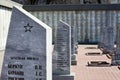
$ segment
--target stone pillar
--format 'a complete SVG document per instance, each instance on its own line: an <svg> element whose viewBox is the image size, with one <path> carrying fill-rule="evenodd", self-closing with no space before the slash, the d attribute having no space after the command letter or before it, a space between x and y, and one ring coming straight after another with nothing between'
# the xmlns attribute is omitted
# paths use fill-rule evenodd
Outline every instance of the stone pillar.
<svg viewBox="0 0 120 80"><path fill-rule="evenodd" d="M72 73L70 71L71 61L71 26L69 26L69 25L62 21L60 21L57 28L56 33L55 43L53 57L53 80L74 80L74 76L70 74Z"/></svg>
<svg viewBox="0 0 120 80"><path fill-rule="evenodd" d="M7 41L4 58L3 66L1 76L1 80L52 80L52 29L44 23L33 16L29 13L23 9L18 7L14 7L13 10L11 18L11 20L8 35Z"/></svg>
<svg viewBox="0 0 120 80"><path fill-rule="evenodd" d="M113 54L112 59L112 65L120 66L120 24L118 24L117 29L117 35L116 48L115 54Z"/></svg>

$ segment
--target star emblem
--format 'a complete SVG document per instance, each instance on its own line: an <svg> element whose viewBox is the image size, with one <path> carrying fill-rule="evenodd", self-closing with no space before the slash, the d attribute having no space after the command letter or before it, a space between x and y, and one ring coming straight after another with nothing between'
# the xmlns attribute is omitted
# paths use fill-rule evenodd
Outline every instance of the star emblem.
<svg viewBox="0 0 120 80"><path fill-rule="evenodd" d="M29 23L25 26L24 25L25 31L25 32L29 31L30 33L33 26L30 26Z"/></svg>

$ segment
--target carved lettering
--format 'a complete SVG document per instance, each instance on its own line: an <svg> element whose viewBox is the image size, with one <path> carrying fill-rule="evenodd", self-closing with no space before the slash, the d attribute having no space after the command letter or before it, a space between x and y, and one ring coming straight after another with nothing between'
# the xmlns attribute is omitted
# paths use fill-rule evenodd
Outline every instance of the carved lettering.
<svg viewBox="0 0 120 80"><path fill-rule="evenodd" d="M11 75L24 75L24 72L22 71L8 71L8 74Z"/></svg>
<svg viewBox="0 0 120 80"><path fill-rule="evenodd" d="M23 65L19 64L8 64L8 68L12 68L16 69L14 68L21 69L23 68Z"/></svg>
<svg viewBox="0 0 120 80"><path fill-rule="evenodd" d="M8 80L24 80L24 78L20 78L12 77L8 77Z"/></svg>

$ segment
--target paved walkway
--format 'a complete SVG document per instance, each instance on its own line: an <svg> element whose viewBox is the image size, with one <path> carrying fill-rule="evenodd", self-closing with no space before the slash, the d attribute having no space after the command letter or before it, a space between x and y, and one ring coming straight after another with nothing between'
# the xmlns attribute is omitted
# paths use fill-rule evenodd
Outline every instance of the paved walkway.
<svg viewBox="0 0 120 80"><path fill-rule="evenodd" d="M91 46L96 47L98 46L92 45L80 45L78 49L78 53L77 57L78 65L76 66L72 66L71 68L73 73L74 71L75 75L75 80L120 80L120 71L116 66L108 67L88 67L87 64L88 61L106 61L110 63L112 61L109 59L104 55L100 56L101 55L97 56L86 56L85 53L88 52L102 52L98 49L86 49L84 48Z"/></svg>

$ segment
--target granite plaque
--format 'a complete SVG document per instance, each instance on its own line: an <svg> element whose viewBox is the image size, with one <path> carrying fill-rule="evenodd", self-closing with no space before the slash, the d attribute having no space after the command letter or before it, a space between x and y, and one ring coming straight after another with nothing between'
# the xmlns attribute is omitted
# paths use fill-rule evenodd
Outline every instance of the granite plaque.
<svg viewBox="0 0 120 80"><path fill-rule="evenodd" d="M71 27L67 24L62 21L60 21L58 25L56 32L57 31L56 33L55 44L54 50L55 49L54 55L56 58L56 62L54 59L53 66L53 74L55 75L59 75L70 74L70 70L71 60Z"/></svg>
<svg viewBox="0 0 120 80"><path fill-rule="evenodd" d="M77 28L75 26L71 26L71 53L73 54L77 54L79 52L77 51L78 47L77 36Z"/></svg>
<svg viewBox="0 0 120 80"><path fill-rule="evenodd" d="M75 27L71 27L71 65L76 65L77 63L76 58L76 54L75 54L77 50L76 45L76 33L75 29L76 31Z"/></svg>
<svg viewBox="0 0 120 80"><path fill-rule="evenodd" d="M116 49L115 53L112 58L112 65L115 65L120 66L120 24L118 24L117 29L117 38L116 45Z"/></svg>
<svg viewBox="0 0 120 80"><path fill-rule="evenodd" d="M98 46L98 48L103 48L105 39L106 28L107 27L103 28L101 33L100 36Z"/></svg>
<svg viewBox="0 0 120 80"><path fill-rule="evenodd" d="M75 37L75 43L76 45L75 46L77 51L78 46L77 37L77 29L78 28L74 27L75 31L74 29L75 35L74 39Z"/></svg>
<svg viewBox="0 0 120 80"><path fill-rule="evenodd" d="M21 8L15 7L14 6L11 18L10 26L7 41L6 48L5 52L4 59L1 76L1 80L52 80L52 57L51 53L52 47L52 29L48 26L42 22L40 21L29 13Z"/></svg>
<svg viewBox="0 0 120 80"><path fill-rule="evenodd" d="M72 55L75 54L75 49L76 43L76 39L75 36L76 38L75 31L75 27L71 27L71 53Z"/></svg>
<svg viewBox="0 0 120 80"><path fill-rule="evenodd" d="M114 49L114 34L113 30L114 32L113 27L107 27L105 35L104 42L103 52L106 53L112 52Z"/></svg>

